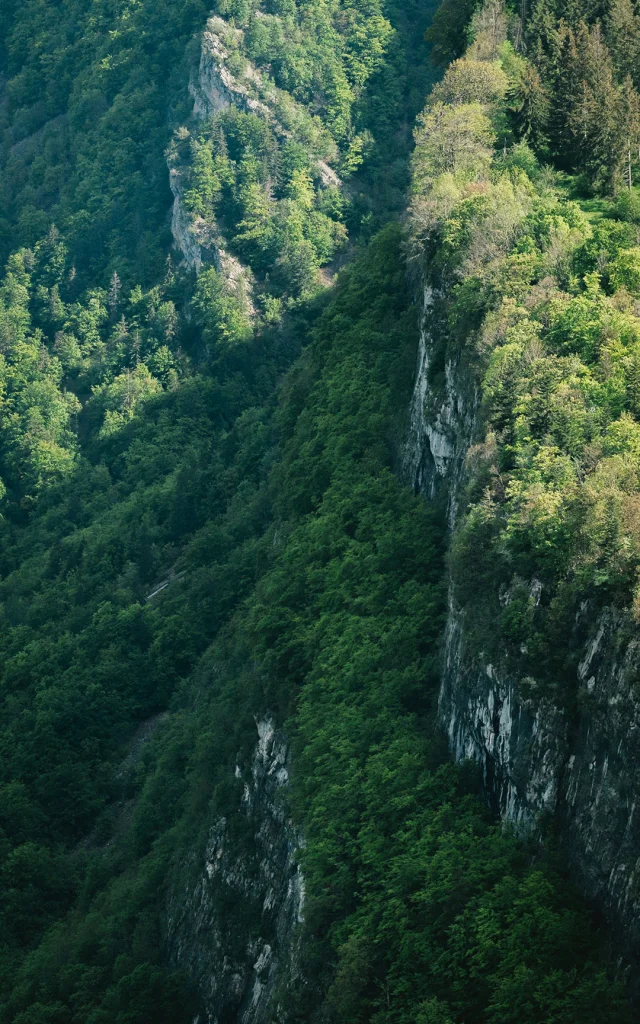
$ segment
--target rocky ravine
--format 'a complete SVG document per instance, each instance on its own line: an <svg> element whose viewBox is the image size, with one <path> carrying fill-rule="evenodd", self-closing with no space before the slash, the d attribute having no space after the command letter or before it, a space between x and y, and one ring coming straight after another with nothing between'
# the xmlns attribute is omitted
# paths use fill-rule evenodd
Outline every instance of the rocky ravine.
<svg viewBox="0 0 640 1024"><path fill-rule="evenodd" d="M576 714L570 715L545 699L533 698L535 680L528 679L525 693L521 681L511 677L498 665L486 663L465 641L465 612L450 599L439 704L440 719L448 734L451 749L457 759L473 758L480 764L489 798L503 818L526 830L535 829L543 816L554 815L573 872L588 900L605 915L614 929L629 962L640 963L640 782L640 640L630 640L622 627L622 615L612 608L595 617L587 604L582 609L576 627ZM417 491L431 497L440 487L447 487L451 526L455 524L459 491L464 480L466 455L473 440L477 395L474 382L461 364L447 360L443 385L436 393L429 386L434 310L433 291L425 289L418 370L410 415L410 430L405 456L405 472ZM636 971L628 970L632 990ZM530 584L535 598L536 581Z"/></svg>

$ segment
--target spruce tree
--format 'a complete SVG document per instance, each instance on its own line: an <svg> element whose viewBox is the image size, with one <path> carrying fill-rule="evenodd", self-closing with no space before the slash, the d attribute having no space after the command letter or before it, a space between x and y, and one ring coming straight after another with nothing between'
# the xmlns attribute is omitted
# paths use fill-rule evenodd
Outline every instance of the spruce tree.
<svg viewBox="0 0 640 1024"><path fill-rule="evenodd" d="M611 0L610 10L605 25L607 45L610 51L617 74L622 78L629 76L637 87L640 83L640 17L636 14L631 0Z"/></svg>
<svg viewBox="0 0 640 1024"><path fill-rule="evenodd" d="M620 102L620 123L622 130L623 153L624 159L624 174L625 184L630 192L633 187L633 165L640 146L640 97L633 84L631 77L627 76L622 86Z"/></svg>

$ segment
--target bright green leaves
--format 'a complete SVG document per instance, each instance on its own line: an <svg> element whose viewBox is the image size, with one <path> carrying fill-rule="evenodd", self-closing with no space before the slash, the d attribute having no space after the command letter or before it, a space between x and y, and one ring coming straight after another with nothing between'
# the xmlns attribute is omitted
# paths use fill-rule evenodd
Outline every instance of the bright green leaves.
<svg viewBox="0 0 640 1024"><path fill-rule="evenodd" d="M251 269L258 278L263 303L273 299L294 300L318 290L318 271L346 244L347 232L342 220L343 210L339 180L327 165L323 171L310 147L292 139L283 142L277 138L264 117L232 109L212 119L198 140L191 142L192 159L184 169L187 181L185 202L191 213L212 224L219 223L226 243Z"/></svg>
<svg viewBox="0 0 640 1024"><path fill-rule="evenodd" d="M193 302L204 345L208 348L211 357L218 357L226 351L248 341L251 336L251 321L249 313L247 296L242 293L240 285L234 290L212 267L200 274Z"/></svg>
<svg viewBox="0 0 640 1024"><path fill-rule="evenodd" d="M69 476L79 466L78 424L83 405L87 408L89 429L102 430L102 437L113 433L130 420L146 399L176 385L186 359L175 354L182 325L174 304L167 295L172 283L170 272L164 284L144 293L138 286L126 296L117 273L113 273L109 289L94 288L78 295L75 271L57 232L53 230L31 250L22 250L12 256L0 286L0 337L4 354L0 359L0 471L14 506L21 502L25 510L48 485Z"/></svg>
<svg viewBox="0 0 640 1024"><path fill-rule="evenodd" d="M104 411L104 421L100 431L100 437L106 437L115 432L134 417L139 406L146 400L162 391L161 385L151 374L147 366L143 363L115 377L111 383L101 385L94 389L93 402L98 404Z"/></svg>
<svg viewBox="0 0 640 1024"><path fill-rule="evenodd" d="M414 158L414 181L417 188L424 191L441 173L449 172L463 180L467 177L476 178L488 169L492 153L492 144L495 139L490 120L480 103L472 103L452 106L437 104L422 116L416 138L416 154Z"/></svg>
<svg viewBox="0 0 640 1024"><path fill-rule="evenodd" d="M33 494L49 482L69 474L74 467L76 456L76 440L72 425L81 405L74 395L66 393L61 387L63 370L59 359L47 350L42 333L32 328L29 306L31 278L26 268L32 260L32 254L22 252L10 261L10 268L2 286L0 298L0 330L3 335L4 355L0 361L0 457L3 475L12 488Z"/></svg>
<svg viewBox="0 0 640 1024"><path fill-rule="evenodd" d="M613 262L610 269L610 279L614 290L624 289L636 299L640 298L640 246L620 251Z"/></svg>
<svg viewBox="0 0 640 1024"><path fill-rule="evenodd" d="M210 145L196 139L191 142L192 154L189 188L185 191L185 204L190 212L205 218L214 216L224 189L232 184L233 176L229 162L223 154L214 156Z"/></svg>
<svg viewBox="0 0 640 1024"><path fill-rule="evenodd" d="M444 104L450 106L457 106L478 103L485 106L497 103L505 98L509 82L507 76L498 62L494 62L465 58L452 63L447 70L442 81L435 86L431 94L431 102Z"/></svg>

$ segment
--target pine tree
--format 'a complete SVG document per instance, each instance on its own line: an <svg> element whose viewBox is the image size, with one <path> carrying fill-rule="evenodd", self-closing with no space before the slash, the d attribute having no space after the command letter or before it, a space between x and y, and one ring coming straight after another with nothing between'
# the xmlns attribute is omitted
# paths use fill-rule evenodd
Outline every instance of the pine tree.
<svg viewBox="0 0 640 1024"><path fill-rule="evenodd" d="M579 28L576 41L579 66L582 70L582 79L574 96L573 108L569 120L569 125L577 146L579 166L586 171L587 176L594 188L613 190L622 164L622 142L620 130L620 94L614 79L612 62L599 23L590 31L584 21Z"/></svg>
<svg viewBox="0 0 640 1024"><path fill-rule="evenodd" d="M636 355L627 359L624 366L625 374L625 382L628 406L633 415L637 417L640 415L640 361Z"/></svg>
<svg viewBox="0 0 640 1024"><path fill-rule="evenodd" d="M640 97L633 84L631 77L627 76L622 87L620 106L620 120L624 144L625 166L625 184L630 192L633 187L633 163L640 144Z"/></svg>
<svg viewBox="0 0 640 1024"><path fill-rule="evenodd" d="M469 25L476 6L475 0L444 0L434 16L431 26L427 31L425 37L428 42L432 43L431 55L434 62L441 65L445 65L462 55L467 47Z"/></svg>
<svg viewBox="0 0 640 1024"><path fill-rule="evenodd" d="M610 51L617 74L622 78L630 76L636 87L640 86L640 17L636 14L631 0L611 0L610 10L605 25L607 45Z"/></svg>
<svg viewBox="0 0 640 1024"><path fill-rule="evenodd" d="M552 97L548 122L548 131L551 150L559 165L567 169L572 169L575 158L575 148L571 141L570 123L581 80L577 47L574 33L566 23L560 22L556 31L539 40L538 51L542 81L548 83Z"/></svg>
<svg viewBox="0 0 640 1024"><path fill-rule="evenodd" d="M549 92L545 86L537 69L530 61L526 61L517 88L510 94L510 100L514 123L520 137L524 139L539 153L544 151L548 144L548 130L551 107Z"/></svg>
<svg viewBox="0 0 640 1024"><path fill-rule="evenodd" d="M108 298L108 302L110 313L113 318L117 312L120 300L121 282L119 277L116 271L114 271L111 278Z"/></svg>
<svg viewBox="0 0 640 1024"><path fill-rule="evenodd" d="M565 23L560 24L556 41L549 55L553 87L549 131L552 153L565 169L582 171L594 191L613 193L619 188L627 161L628 139L635 137L635 130L629 133L627 119L634 109L634 88L622 90L616 81L612 59L599 23L591 29L582 21L575 32Z"/></svg>

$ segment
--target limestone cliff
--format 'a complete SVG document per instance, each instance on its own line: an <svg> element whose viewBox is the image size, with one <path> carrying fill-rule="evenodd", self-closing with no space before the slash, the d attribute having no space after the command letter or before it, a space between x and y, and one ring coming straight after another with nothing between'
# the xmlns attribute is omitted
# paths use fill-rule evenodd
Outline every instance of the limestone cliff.
<svg viewBox="0 0 640 1024"><path fill-rule="evenodd" d="M607 917L628 963L636 963L640 952L640 822L637 795L640 790L640 694L637 683L640 666L640 643L629 629L628 616L611 607L595 614L589 603L583 605L566 642L575 670L567 701L560 708L542 693L537 680L514 670L513 659L489 658L473 647L466 628L468 611L458 605L451 587L438 710L455 758L476 760L481 767L488 798L504 819L529 832L552 820L573 873L589 902ZM437 304L430 286L424 293L419 357L404 470L416 490L430 497L439 489L446 491L453 530L465 477L465 460L474 439L478 392L472 374L459 359L447 358L439 383L430 383L430 371L436 347ZM533 599L540 600L540 583L533 579L530 584ZM634 969L627 972L633 990Z"/></svg>
<svg viewBox="0 0 640 1024"><path fill-rule="evenodd" d="M301 842L287 812L286 793L289 781L289 751L286 739L269 717L257 721L257 741L250 764L235 766L235 775L243 790L234 822L220 816L210 823L205 839L186 865L180 865L170 892L167 919L167 942L172 962L186 971L196 985L201 998L200 1022L217 1023L234 1020L241 1024L259 1024L280 1017L277 1002L278 986L287 987L295 976L298 926L302 920L305 884L295 858Z"/></svg>
<svg viewBox="0 0 640 1024"><path fill-rule="evenodd" d="M169 153L168 160L171 191L174 197L171 224L174 246L189 269L199 271L203 263L211 263L235 291L246 297L246 301L251 305L252 280L250 271L228 252L221 231L216 223L190 214L185 204L184 193L184 167L174 153ZM197 68L192 69L189 81L189 92L193 99L192 127L206 118L235 104L243 108L252 109L256 102L247 95L245 90L226 67L227 51L222 44L222 33L236 32L220 18L210 18L201 40L200 59ZM189 129L185 127L178 129L178 135L188 137Z"/></svg>
<svg viewBox="0 0 640 1024"><path fill-rule="evenodd" d="M289 94L279 89L243 56L244 33L219 16L211 16L201 37L198 63L191 68L188 89L194 104L189 124L176 130L176 142L185 142L201 123L232 107L266 120L277 139L282 142L296 138L294 126L309 116ZM203 264L212 263L232 287L240 288L250 303L253 281L251 271L228 252L223 232L215 221L191 214L185 203L185 183L187 169L174 144L168 155L170 185L174 198L171 223L174 246L188 268L199 271ZM342 182L327 160L334 153L325 133L320 151L311 153L317 174L325 187L339 188ZM236 70L239 62L243 70ZM324 151L328 145L331 153Z"/></svg>
<svg viewBox="0 0 640 1024"><path fill-rule="evenodd" d="M432 498L444 485L447 489L451 525L455 519L458 489L463 476L465 460L473 432L477 402L475 383L458 358L445 357L444 372L438 386L434 386L433 376L436 336L442 325L438 323L438 301L440 297L431 284L425 284L421 300L421 316L416 380L410 406L408 435L403 454L403 474L416 492Z"/></svg>

